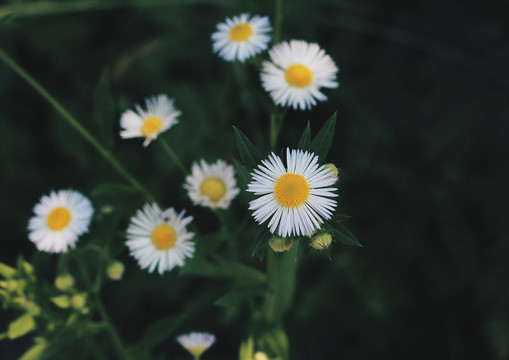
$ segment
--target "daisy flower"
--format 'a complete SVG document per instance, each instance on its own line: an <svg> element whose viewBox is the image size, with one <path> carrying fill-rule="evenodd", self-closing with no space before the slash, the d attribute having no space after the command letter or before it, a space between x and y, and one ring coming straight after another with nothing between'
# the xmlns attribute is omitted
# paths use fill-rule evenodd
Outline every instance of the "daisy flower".
<svg viewBox="0 0 509 360"><path fill-rule="evenodd" d="M76 191L68 190L61 190L57 192L52 191L49 195L42 196L38 204L36 204L33 210L35 214L29 221L28 228L29 232L29 239L34 242L38 250L53 253L65 252L70 248L74 247L80 235L88 232L91 219L94 211L90 200L80 193Z"/></svg>
<svg viewBox="0 0 509 360"><path fill-rule="evenodd" d="M270 218L268 225L269 231L282 237L307 235L320 228L320 224L329 219L338 203L330 198L338 196L332 192L338 189L330 187L337 181L332 175L330 168L318 165L318 157L312 153L287 149L286 154L286 168L280 158L273 153L269 156L269 160L263 160L261 165L251 173L252 180L248 185L248 191L260 196L249 203L249 209L254 211L253 216L258 223L263 223Z"/></svg>
<svg viewBox="0 0 509 360"><path fill-rule="evenodd" d="M283 106L290 106L304 110L308 109L317 104L316 100L323 101L328 98L320 91L320 88L334 88L338 87L336 76L338 69L331 57L317 44L298 40L279 43L269 51L270 61L263 62L261 76L262 84L266 91L270 93L276 104Z"/></svg>
<svg viewBox="0 0 509 360"><path fill-rule="evenodd" d="M187 177L184 187L188 192L189 196L195 205L200 205L209 207L213 209L219 208L226 209L229 207L231 201L239 192L234 175L234 170L233 166L229 165L223 160L219 160L215 163L210 165L203 160L192 165L192 174Z"/></svg>
<svg viewBox="0 0 509 360"><path fill-rule="evenodd" d="M180 267L184 265L184 258L193 256L195 249L195 245L191 240L194 234L186 230L186 226L193 220L192 216L184 217L185 209L179 214L172 208L163 211L155 204L146 204L142 210L138 210L135 216L130 219L130 223L127 230L127 236L128 240L126 243L132 256L137 259L138 263L142 269L148 269L149 272L153 272L157 267L159 274L172 270L176 266Z"/></svg>
<svg viewBox="0 0 509 360"><path fill-rule="evenodd" d="M239 60L241 62L267 49L269 42L271 38L268 34L272 29L270 25L268 17L261 17L257 15L249 19L249 13L244 13L239 16L235 16L232 18L226 18L226 22L217 24L217 31L213 33L211 37L213 41L213 53L219 53L220 57L227 61Z"/></svg>
<svg viewBox="0 0 509 360"><path fill-rule="evenodd" d="M136 111L128 110L122 114L120 121L121 128L120 136L125 139L130 138L141 137L145 138L143 145L145 147L161 133L178 123L178 118L182 113L174 107L173 100L163 94L145 99L146 110L136 103L135 108Z"/></svg>
<svg viewBox="0 0 509 360"><path fill-rule="evenodd" d="M200 357L216 340L214 335L209 333L193 332L188 334L178 336L177 340L195 359L199 359Z"/></svg>

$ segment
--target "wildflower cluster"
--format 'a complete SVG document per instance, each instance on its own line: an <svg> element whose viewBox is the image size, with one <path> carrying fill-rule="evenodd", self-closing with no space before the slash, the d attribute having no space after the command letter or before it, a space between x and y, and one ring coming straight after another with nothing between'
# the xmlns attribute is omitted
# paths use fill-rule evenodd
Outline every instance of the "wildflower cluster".
<svg viewBox="0 0 509 360"><path fill-rule="evenodd" d="M22 335L35 329L34 317L40 314L40 303L44 303L54 318L48 321L49 335L34 346L47 344L51 336L56 336L56 326L72 329L81 326L92 332L94 319L99 316L110 334L120 358L128 358L129 352L124 348L107 315L98 294L105 278L116 281L123 280L125 266L109 245L117 239L114 232L103 242L93 242L94 224L109 221L102 218L114 214L120 218L123 247L143 270L161 275L181 267L182 273L237 279L231 291L217 300L216 304L224 304L236 299L254 304L253 298L266 299L268 329L257 337L257 352L251 342L242 352L241 359L262 360L286 358L288 342L285 332L276 325L283 315L271 313L274 289L270 266L286 253L296 257L295 248L306 242L315 251L326 251L334 239L352 245L359 245L356 239L341 224L342 218L336 214L339 170L333 165L323 163L332 143L336 114L331 117L312 140L310 125L304 131L298 144L276 154L279 126L271 126L271 150L265 152L254 145L242 131L235 129L235 137L241 161L234 160L234 166L222 158L208 163L206 149L196 149L197 158L188 168L161 134L177 125L190 127L192 121L175 106L175 100L164 94L145 98L144 106L137 104L119 117L120 137L124 139L142 138L144 148L156 141L161 143L171 159L184 175L178 193L187 194L189 209L163 206L130 175L126 176L129 182L147 197L145 204L141 203L124 219L120 209L109 206L101 207L80 192L68 189L55 191L43 196L33 209L34 215L28 222L28 237L39 251L60 255L54 286L42 292L46 302L27 291L36 280L30 265L23 260L17 270L0 263L0 273L7 279L0 283L0 294L6 305L17 304L26 312L23 329L14 333ZM320 90L339 86L336 79L338 69L330 56L317 44L299 40L290 40L274 45L268 52L268 58L261 61L260 75L261 85L270 95L276 105L307 111L327 98ZM245 63L269 48L272 28L268 17L244 13L219 23L212 37L212 50L226 61ZM236 206L248 211L262 229L260 239L268 250L268 269L266 275L255 266L242 264L236 250L241 238L253 238L252 233L244 230L234 217L238 215L230 208L241 194L250 200L241 199ZM230 265L208 244L195 221L192 206L203 207L220 220L221 230L209 236L215 249L223 246L223 239L229 241ZM195 332L177 337L177 341L197 360L217 340L213 334ZM284 114L273 106L271 116L282 122ZM129 174L109 154L106 158L125 174ZM17 327L11 323L7 334L12 339L11 328Z"/></svg>

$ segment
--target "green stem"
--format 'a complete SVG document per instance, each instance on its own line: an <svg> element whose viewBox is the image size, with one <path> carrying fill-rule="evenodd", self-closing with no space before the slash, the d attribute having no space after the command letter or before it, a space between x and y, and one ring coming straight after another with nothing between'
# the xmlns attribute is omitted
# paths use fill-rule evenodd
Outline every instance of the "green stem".
<svg viewBox="0 0 509 360"><path fill-rule="evenodd" d="M0 58L13 70L21 77L49 103L75 130L79 132L81 136L99 152L103 157L107 161L134 187L139 191L144 194L148 201L155 202L154 198L148 190L123 167L107 149L103 147L97 139L62 105L41 85L1 49L0 50Z"/></svg>
<svg viewBox="0 0 509 360"><path fill-rule="evenodd" d="M98 293L93 292L93 297L95 304L96 308L104 322L107 330L115 346L117 351L120 356L119 358L129 360L130 358L126 349L121 339L113 325L102 303ZM81 274L82 278L85 283L86 288L90 291L92 286L88 271L83 261L80 256L80 253L74 253L77 264Z"/></svg>
<svg viewBox="0 0 509 360"><path fill-rule="evenodd" d="M234 262L238 262L238 251L236 242L237 238L233 232L229 230L227 214L226 210L218 209L215 211L221 223L222 232L227 239L228 243L228 247L230 259Z"/></svg>
<svg viewBox="0 0 509 360"><path fill-rule="evenodd" d="M269 324L273 324L275 320L275 312L277 284L277 279L278 261L277 254L269 248L267 256L267 293L265 307L265 321Z"/></svg>
<svg viewBox="0 0 509 360"><path fill-rule="evenodd" d="M168 143L162 138L158 139L158 140L162 145L167 154L182 172L184 175L188 175L190 173L187 169L182 163L179 158Z"/></svg>
<svg viewBox="0 0 509 360"><path fill-rule="evenodd" d="M276 0L275 3L274 31L273 36L273 45L277 45L281 40L281 31L283 15L283 0Z"/></svg>

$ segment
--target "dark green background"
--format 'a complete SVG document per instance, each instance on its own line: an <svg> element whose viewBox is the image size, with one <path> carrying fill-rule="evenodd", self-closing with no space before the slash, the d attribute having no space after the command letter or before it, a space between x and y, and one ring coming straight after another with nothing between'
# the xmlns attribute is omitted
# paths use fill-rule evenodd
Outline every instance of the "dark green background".
<svg viewBox="0 0 509 360"><path fill-rule="evenodd" d="M295 301L285 320L291 343L292 359L501 359L509 357L509 287L508 188L509 76L508 8L503 0L478 2L285 0L282 39L300 39L319 43L340 67L340 89L324 91L330 100L306 112L288 111L279 146L294 146L309 119L314 134L334 111L338 110L338 122L329 160L341 167L339 211L353 216L348 225L365 247L354 249L334 242L329 258L304 251ZM242 67L223 62L211 52L210 36L216 23L244 11L273 17L273 3L266 1L183 1L167 6L130 7L51 14L21 14L0 27L0 45L92 131L98 133L92 118L92 92L104 68L109 68L116 102L116 116L147 96L166 92L183 112L180 124L164 135L186 164L203 157L211 162L219 157L231 160L235 155L232 124L243 130L262 150L267 148L268 114L261 104L269 101L253 67ZM0 146L1 150L0 261L12 264L20 253L30 260L35 248L27 238L26 226L35 202L50 190L70 187L90 195L101 183L119 183L123 181L97 153L74 132L50 106L2 62L0 66ZM127 343L138 342L145 327L159 317L177 313L189 299L200 296L211 288L226 289L229 283L178 276L178 270L162 277L141 272L122 246L120 257L128 266L123 282L106 284L103 294L107 306ZM192 208L181 187L183 178L156 143L142 149L140 140L120 140L117 119L111 130L115 154L165 205L191 209L203 234L217 227L217 219L205 209ZM178 331L205 330L216 333L218 342L203 359L234 359L245 333L245 312L230 313L211 305ZM0 341L0 359L14 359L32 342L29 337L10 342ZM184 359L184 353L171 338L155 349L154 357ZM115 240L122 243L121 231L142 200L137 198L124 207ZM247 259L254 245L251 233L246 233L242 247ZM17 313L3 311L0 316L2 330ZM53 264L57 256L45 256L42 263ZM54 272L47 271L47 281L53 281ZM251 259L253 266L264 267L257 259ZM4 2L21 6L23 1ZM242 212L242 202L233 205Z"/></svg>

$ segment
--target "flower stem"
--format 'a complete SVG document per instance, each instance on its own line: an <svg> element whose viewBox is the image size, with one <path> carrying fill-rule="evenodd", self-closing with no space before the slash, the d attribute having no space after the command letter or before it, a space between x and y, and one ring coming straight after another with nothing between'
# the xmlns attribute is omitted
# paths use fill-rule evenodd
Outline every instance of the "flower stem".
<svg viewBox="0 0 509 360"><path fill-rule="evenodd" d="M187 169L182 163L179 158L168 143L167 142L167 141L162 138L158 139L162 145L168 155L180 170L181 170L184 175L188 175L190 173Z"/></svg>
<svg viewBox="0 0 509 360"><path fill-rule="evenodd" d="M265 321L269 324L273 324L275 320L275 314L276 296L278 261L277 254L269 248L267 256L267 288L268 290L266 298L265 309Z"/></svg>
<svg viewBox="0 0 509 360"><path fill-rule="evenodd" d="M283 0L276 0L275 3L274 31L273 40L273 45L277 45L281 40L281 31L283 15Z"/></svg>
<svg viewBox="0 0 509 360"><path fill-rule="evenodd" d="M147 199L151 202L155 202L155 199L149 191L135 178L125 169L107 149L103 147L97 139L62 105L41 85L30 75L23 69L10 57L0 48L0 58L46 100L75 130L79 132L81 136L101 154L105 160L109 162L129 183L139 191L144 194Z"/></svg>

